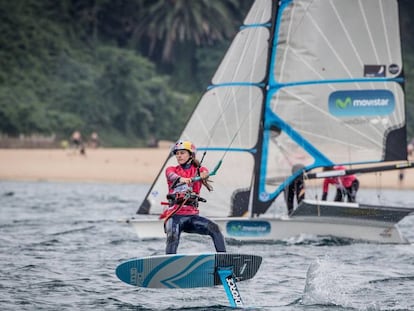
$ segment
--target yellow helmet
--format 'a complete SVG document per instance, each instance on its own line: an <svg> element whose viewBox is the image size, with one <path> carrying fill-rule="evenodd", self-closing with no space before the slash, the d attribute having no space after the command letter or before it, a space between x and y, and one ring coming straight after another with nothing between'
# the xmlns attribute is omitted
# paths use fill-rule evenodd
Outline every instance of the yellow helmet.
<svg viewBox="0 0 414 311"><path fill-rule="evenodd" d="M194 157L196 153L196 148L194 144L192 142L188 141L183 141L179 140L181 141L177 141L174 146L172 152L174 155L179 150L185 150L189 151L192 156Z"/></svg>

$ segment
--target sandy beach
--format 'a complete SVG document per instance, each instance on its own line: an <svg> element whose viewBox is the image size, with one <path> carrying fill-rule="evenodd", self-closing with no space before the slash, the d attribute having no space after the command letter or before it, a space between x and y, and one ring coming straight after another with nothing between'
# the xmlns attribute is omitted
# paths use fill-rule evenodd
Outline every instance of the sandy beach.
<svg viewBox="0 0 414 311"><path fill-rule="evenodd" d="M124 183L138 183L151 184L168 156L169 149L166 145L159 148L141 148L133 149L110 148L88 149L85 156L73 150L55 149L0 149L0 180L58 181ZM358 175L362 187L376 188L374 187L387 188L414 189L414 169L404 170L404 179L399 182L399 171L391 171L373 174Z"/></svg>
<svg viewBox="0 0 414 311"><path fill-rule="evenodd" d="M169 152L168 148L119 149L105 148L98 149L87 149L86 155L82 155L74 150L54 149L0 149L0 180L62 181L87 182L130 183L151 183L157 175Z"/></svg>

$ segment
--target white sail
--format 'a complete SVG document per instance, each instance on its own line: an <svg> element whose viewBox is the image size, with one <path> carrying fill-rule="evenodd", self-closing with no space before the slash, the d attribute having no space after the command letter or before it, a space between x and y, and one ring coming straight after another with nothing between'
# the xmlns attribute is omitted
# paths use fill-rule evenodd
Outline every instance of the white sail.
<svg viewBox="0 0 414 311"><path fill-rule="evenodd" d="M261 124L261 114L265 96L263 88L267 73L270 33L267 23L271 23L271 13L272 1L256 1L245 20L244 26L240 30L222 61L212 80L212 84L202 97L185 128L180 138L192 141L198 148L197 158L201 158L202 152L207 151L202 164L212 170L226 152L223 163L213 183L214 190L212 193L202 192L208 202L208 214L224 216L229 215L229 208L232 203L232 194L239 189L249 189L252 183L255 166L255 155ZM164 174L161 173L153 185L144 204L150 203L152 212L159 211L160 203L165 197L167 187ZM171 158L161 170L163 172L168 165L176 165L176 158Z"/></svg>
<svg viewBox="0 0 414 311"><path fill-rule="evenodd" d="M202 192L208 202L208 215L229 216L233 207L243 212L250 206L251 214L261 215L296 177L292 172L293 165L302 164L305 171L334 164L362 164L406 159L406 144L402 59L399 26L398 3L394 0L284 0L280 1L256 0L212 79L211 83L190 118L180 138L192 141L198 148L198 159L206 152L203 165L212 170L222 158L222 165L214 178L213 193ZM167 166L176 164L175 158L170 158L160 172L138 213L159 212L167 190L164 171Z"/></svg>
<svg viewBox="0 0 414 311"><path fill-rule="evenodd" d="M265 177L278 177L291 175L290 167L297 162L304 164L309 168L337 163L348 164L377 162L406 159L405 146L405 128L404 95L402 84L402 61L400 43L398 7L397 1L379 0L363 0L331 1L282 1L280 20L274 44L270 80L270 90L267 96L268 113L265 117L266 126L269 130L264 141L269 151L263 158L263 165L269 168ZM274 185L266 187L262 186L261 191L267 195L281 189ZM281 129L281 135L272 134L271 126ZM271 166L276 158L278 163Z"/></svg>

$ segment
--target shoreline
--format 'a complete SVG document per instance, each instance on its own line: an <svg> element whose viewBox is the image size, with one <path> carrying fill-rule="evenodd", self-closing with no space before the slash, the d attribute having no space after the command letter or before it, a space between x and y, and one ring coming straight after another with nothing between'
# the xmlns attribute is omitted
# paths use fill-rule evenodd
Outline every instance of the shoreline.
<svg viewBox="0 0 414 311"><path fill-rule="evenodd" d="M100 148L96 149L87 149L86 154L81 156L79 150L69 149L0 149L0 180L42 181L75 182L132 183L152 183L168 155L170 149L166 148L136 148L132 149L122 148Z"/></svg>
<svg viewBox="0 0 414 311"><path fill-rule="evenodd" d="M78 150L70 149L0 149L0 180L31 181L82 182L127 183L152 184L168 156L170 150L168 146L156 148L109 148L87 149L86 155L81 155ZM407 189L414 190L414 169L404 170L404 178L400 183L398 170L358 175L361 188Z"/></svg>

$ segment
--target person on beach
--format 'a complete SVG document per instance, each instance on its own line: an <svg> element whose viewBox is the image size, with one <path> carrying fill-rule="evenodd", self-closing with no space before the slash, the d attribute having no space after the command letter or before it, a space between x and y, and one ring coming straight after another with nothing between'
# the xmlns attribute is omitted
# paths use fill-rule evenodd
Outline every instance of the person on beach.
<svg viewBox="0 0 414 311"><path fill-rule="evenodd" d="M169 205L159 217L164 220L164 229L167 237L166 244L166 254L175 254L178 248L181 232L192 233L203 235L209 235L213 240L216 252L226 252L226 248L224 238L218 225L209 219L199 215L198 202L205 202L205 200L199 196L201 188L204 185L210 192L212 189L208 179L209 173L206 167L200 166L200 162L195 158L196 152L196 147L189 141L178 141L174 146L172 152L175 155L178 165L167 167L165 173L168 186L168 193L167 197ZM202 179L194 182L193 177L200 177Z"/></svg>
<svg viewBox="0 0 414 311"><path fill-rule="evenodd" d="M77 131L74 131L71 137L71 142L74 149L77 150L79 149L80 154L82 155L86 155L86 151L85 148L80 131L76 130Z"/></svg>
<svg viewBox="0 0 414 311"><path fill-rule="evenodd" d="M97 131L96 133L95 131L91 133L89 145L90 147L95 149L99 147L100 146L100 142L99 137L97 133Z"/></svg>
<svg viewBox="0 0 414 311"><path fill-rule="evenodd" d="M72 146L76 149L78 149L80 146L82 142L82 139L80 131L77 130L72 133L71 140Z"/></svg>
<svg viewBox="0 0 414 311"><path fill-rule="evenodd" d="M348 202L356 202L356 195L359 188L359 181L355 175L344 175L346 176L334 177L329 177L324 179L323 186L323 190L322 199L324 202L327 198L329 185L331 184L335 185L337 190L336 195L334 201L340 202L344 201L346 196ZM335 169L336 170L345 170L345 166L337 166L333 167L328 167L324 168L324 171Z"/></svg>

